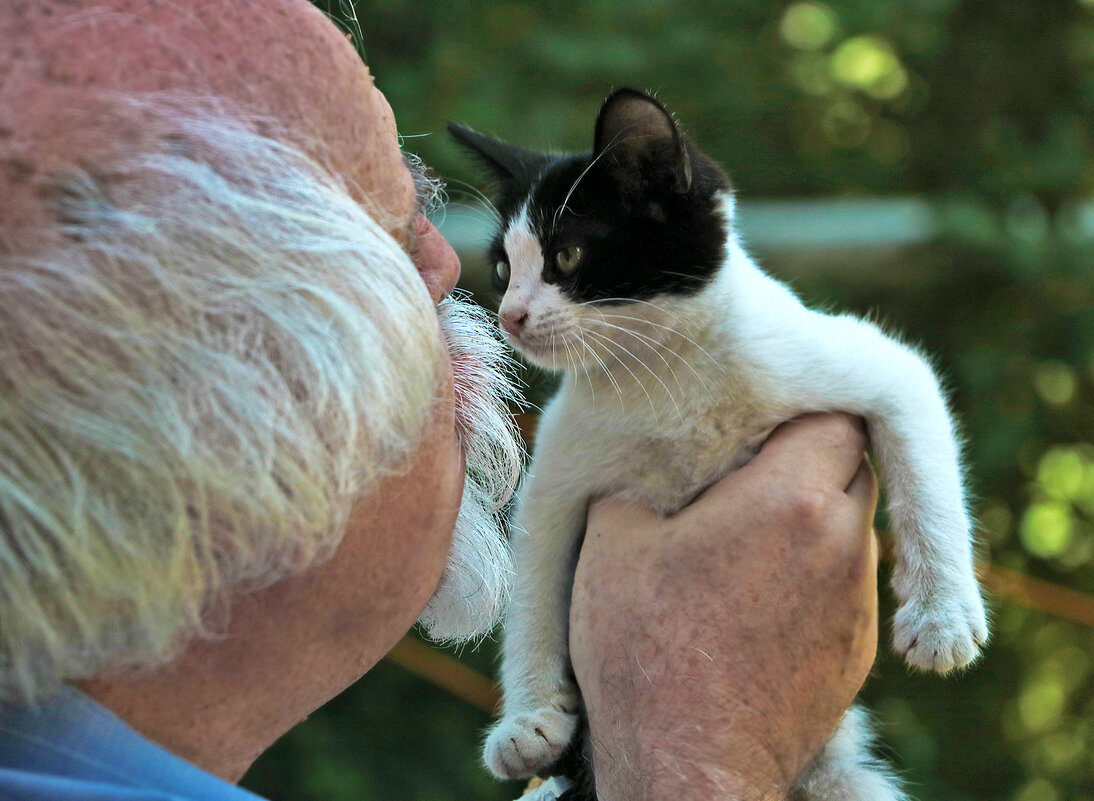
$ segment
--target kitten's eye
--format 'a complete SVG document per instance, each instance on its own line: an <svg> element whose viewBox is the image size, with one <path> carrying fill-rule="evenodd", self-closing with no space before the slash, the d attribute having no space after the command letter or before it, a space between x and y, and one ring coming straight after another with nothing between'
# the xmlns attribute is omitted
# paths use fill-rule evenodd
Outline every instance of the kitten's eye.
<svg viewBox="0 0 1094 801"><path fill-rule="evenodd" d="M495 268L495 278L498 283L502 285L507 285L509 281L511 272L509 263L502 261L497 261Z"/></svg>
<svg viewBox="0 0 1094 801"><path fill-rule="evenodd" d="M556 252L555 259L556 265L562 273L568 273L574 270L579 263L582 257L582 251L581 247L576 245L563 248Z"/></svg>

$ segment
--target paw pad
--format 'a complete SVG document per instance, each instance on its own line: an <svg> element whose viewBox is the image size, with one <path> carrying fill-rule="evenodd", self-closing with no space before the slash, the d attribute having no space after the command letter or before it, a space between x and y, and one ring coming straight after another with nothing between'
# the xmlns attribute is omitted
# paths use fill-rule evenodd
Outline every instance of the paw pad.
<svg viewBox="0 0 1094 801"><path fill-rule="evenodd" d="M509 779L529 777L549 766L559 758L572 739L578 716L550 707L508 714L500 720L489 734L484 747L484 762L494 775L503 779Z"/></svg>

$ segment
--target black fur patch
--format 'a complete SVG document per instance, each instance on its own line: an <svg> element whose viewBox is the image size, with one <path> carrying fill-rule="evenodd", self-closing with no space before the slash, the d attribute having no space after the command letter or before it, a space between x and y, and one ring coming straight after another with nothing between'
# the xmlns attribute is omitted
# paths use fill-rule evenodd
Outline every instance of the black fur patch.
<svg viewBox="0 0 1094 801"><path fill-rule="evenodd" d="M665 109L652 97L626 88L613 94L605 103L596 124L596 147L590 153L562 156L534 153L450 124L451 134L486 166L503 223L490 245L491 262L509 261L503 245L504 232L527 202L530 224L544 252L543 281L555 284L576 302L645 299L657 296L694 294L710 281L724 259L726 222L718 211L716 193L730 190L729 180L715 163L695 149ZM555 266L558 250L577 245L583 250L579 266L567 275ZM504 282L495 277L495 287L504 292Z"/></svg>

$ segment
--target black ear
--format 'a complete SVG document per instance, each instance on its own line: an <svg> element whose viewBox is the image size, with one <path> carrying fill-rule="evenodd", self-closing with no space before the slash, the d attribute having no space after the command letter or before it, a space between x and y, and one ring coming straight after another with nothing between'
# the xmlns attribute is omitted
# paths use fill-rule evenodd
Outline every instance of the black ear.
<svg viewBox="0 0 1094 801"><path fill-rule="evenodd" d="M634 89L624 88L613 92L603 104L596 123L594 146L594 159L603 159L610 173L628 193L638 193L647 182L666 183L676 193L688 193L692 184L692 168L687 139L665 107L652 96Z"/></svg>
<svg viewBox="0 0 1094 801"><path fill-rule="evenodd" d="M549 159L545 154L529 150L494 139L452 122L447 122L447 129L452 137L479 161L493 179L502 185L513 181L526 182L537 176Z"/></svg>

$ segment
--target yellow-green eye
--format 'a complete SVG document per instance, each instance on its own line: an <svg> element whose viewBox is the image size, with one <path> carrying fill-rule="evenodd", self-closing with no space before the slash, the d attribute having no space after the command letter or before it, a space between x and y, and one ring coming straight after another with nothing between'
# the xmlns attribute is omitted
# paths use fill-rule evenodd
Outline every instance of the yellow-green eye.
<svg viewBox="0 0 1094 801"><path fill-rule="evenodd" d="M507 284L510 278L510 265L504 261L498 261L495 267L495 276L498 282L503 284Z"/></svg>
<svg viewBox="0 0 1094 801"><path fill-rule="evenodd" d="M568 273L574 270L578 265L582 257L582 251L581 247L575 245L560 249L556 252L555 259L556 265L562 273Z"/></svg>

